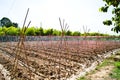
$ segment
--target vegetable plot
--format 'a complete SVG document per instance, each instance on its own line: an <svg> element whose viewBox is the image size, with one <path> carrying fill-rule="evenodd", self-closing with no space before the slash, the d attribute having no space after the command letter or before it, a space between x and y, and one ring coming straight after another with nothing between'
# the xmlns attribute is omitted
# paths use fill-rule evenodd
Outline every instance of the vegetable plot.
<svg viewBox="0 0 120 80"><path fill-rule="evenodd" d="M18 80L65 80L71 77L73 74L76 75L81 72L86 68L90 67L92 62L96 61L103 60L106 53L107 52L120 48L120 43L119 41L107 40L90 40L82 39L80 40L75 37L72 37L77 40L68 40L64 37L60 40L55 40L57 41L51 40L45 41L41 40L35 41L25 41L23 46L22 47L18 46L18 42L0 42L0 65L1 63L8 72L9 70L9 74L8 76L13 80L13 79Z"/></svg>

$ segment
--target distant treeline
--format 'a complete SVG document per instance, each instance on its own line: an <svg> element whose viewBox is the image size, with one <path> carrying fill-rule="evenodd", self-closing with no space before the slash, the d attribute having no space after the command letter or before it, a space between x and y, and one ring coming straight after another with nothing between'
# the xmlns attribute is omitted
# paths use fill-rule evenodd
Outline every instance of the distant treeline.
<svg viewBox="0 0 120 80"><path fill-rule="evenodd" d="M34 27L31 27L27 28L27 29L25 33L26 36L50 36L48 35L57 36L61 36L62 32L59 30L54 29L52 28L48 29L44 29L41 27L38 28ZM20 35L21 28L17 28L12 26L10 27L0 27L0 36L6 36L7 35L12 36L16 36ZM74 32L69 30L65 32L64 31L64 35L69 36L110 36L108 34L104 34L96 32L88 33L82 33L78 31L74 31Z"/></svg>

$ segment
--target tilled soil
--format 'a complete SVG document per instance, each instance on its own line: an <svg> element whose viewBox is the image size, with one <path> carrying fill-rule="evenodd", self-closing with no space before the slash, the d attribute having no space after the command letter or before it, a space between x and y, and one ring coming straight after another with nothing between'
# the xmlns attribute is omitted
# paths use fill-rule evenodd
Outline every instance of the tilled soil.
<svg viewBox="0 0 120 80"><path fill-rule="evenodd" d="M38 42L26 42L24 48L22 47L17 47L16 49L16 45L14 45L18 43L10 44L12 43L6 43L2 44L1 42L0 48L2 57L0 57L0 64L3 64L5 67L10 73L11 70L11 75L14 79L31 80L31 79L34 80L65 80L70 77L74 74L75 75L80 72L84 69L82 65L85 65L85 68L87 68L91 66L91 62L92 63L95 61L104 59L105 53L109 51L113 50L120 47L120 44L116 43L118 42L112 42L109 44L110 42L97 42L97 45L95 41L83 41L79 43L80 45L75 41L74 42L72 41L73 42L68 42L61 44L59 43L61 42L52 42L52 45L51 42L44 42L44 47L42 46L43 42L39 42L39 45ZM17 67L15 66L14 68L15 60L18 62ZM15 74L15 76L12 76L12 74ZM108 46L111 45L112 43L112 46ZM27 59L26 57L27 55ZM74 78L73 80L75 80Z"/></svg>
<svg viewBox="0 0 120 80"><path fill-rule="evenodd" d="M2 73L0 71L0 80L5 80L5 79Z"/></svg>

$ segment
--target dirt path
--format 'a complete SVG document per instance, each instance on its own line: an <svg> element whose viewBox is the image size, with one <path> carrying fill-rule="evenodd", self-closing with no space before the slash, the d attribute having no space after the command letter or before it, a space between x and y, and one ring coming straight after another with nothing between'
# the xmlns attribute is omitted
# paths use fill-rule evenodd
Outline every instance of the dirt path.
<svg viewBox="0 0 120 80"><path fill-rule="evenodd" d="M110 57L111 58L106 59L106 61L101 64L101 67L99 64L98 68L97 68L93 71L92 71L85 76L84 75L83 79L82 78L77 80L120 80L119 79L115 79L111 78L110 74L114 73L113 72L113 69L115 69L115 65L114 64L116 60L120 60L120 51L118 54Z"/></svg>
<svg viewBox="0 0 120 80"><path fill-rule="evenodd" d="M91 74L89 74L86 78L86 79L91 80L112 80L114 79L110 79L112 78L108 75L113 71L111 70L115 67L111 65L110 66L106 66L101 68L102 69L96 70L95 69L95 73Z"/></svg>

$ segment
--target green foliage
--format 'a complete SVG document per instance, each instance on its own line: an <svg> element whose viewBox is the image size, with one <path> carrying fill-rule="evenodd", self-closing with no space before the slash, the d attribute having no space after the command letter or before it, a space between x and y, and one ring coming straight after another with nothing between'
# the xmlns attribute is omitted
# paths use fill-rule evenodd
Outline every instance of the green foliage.
<svg viewBox="0 0 120 80"><path fill-rule="evenodd" d="M31 27L27 29L25 34L28 36L35 36L36 35L35 32L35 28L33 27Z"/></svg>
<svg viewBox="0 0 120 80"><path fill-rule="evenodd" d="M96 68L96 70L100 69L100 68L105 66L112 65L114 63L112 62L111 62L107 59L106 59L101 63L103 64L98 65Z"/></svg>
<svg viewBox="0 0 120 80"><path fill-rule="evenodd" d="M13 25L10 19L5 17L4 16L1 20L1 25L4 26L9 27Z"/></svg>
<svg viewBox="0 0 120 80"><path fill-rule="evenodd" d="M119 69L120 69L120 62L115 62L115 66Z"/></svg>
<svg viewBox="0 0 120 80"><path fill-rule="evenodd" d="M105 25L109 25L108 26L112 25L113 22L114 26L111 30L117 33L119 33L120 31L120 1L118 0L104 0L102 1L106 2L105 6L101 7L99 10L99 11L104 12L108 12L109 7L112 6L113 8L113 9L111 13L115 16L111 17L111 20L109 20L103 21L104 26Z"/></svg>
<svg viewBox="0 0 120 80"><path fill-rule="evenodd" d="M91 36L99 36L100 34L101 33L94 32L89 34Z"/></svg>
<svg viewBox="0 0 120 80"><path fill-rule="evenodd" d="M72 36L72 32L69 30L64 34L67 36Z"/></svg>
<svg viewBox="0 0 120 80"><path fill-rule="evenodd" d="M120 80L120 69L117 68L116 67L111 75L111 77L117 79L115 80Z"/></svg>
<svg viewBox="0 0 120 80"><path fill-rule="evenodd" d="M107 5L115 7L118 7L119 5L120 0L119 2L119 0L102 0L107 3Z"/></svg>
<svg viewBox="0 0 120 80"><path fill-rule="evenodd" d="M44 34L45 36L50 35L54 34L53 33L53 29L52 28L50 29L44 30Z"/></svg>
<svg viewBox="0 0 120 80"><path fill-rule="evenodd" d="M108 34L104 34L96 32L91 32L93 33L89 33L88 36L110 36Z"/></svg>
<svg viewBox="0 0 120 80"><path fill-rule="evenodd" d="M36 36L40 35L39 29L37 28L36 27L35 32Z"/></svg>
<svg viewBox="0 0 120 80"><path fill-rule="evenodd" d="M74 31L72 35L75 36L80 36L81 34L79 31L75 31L75 33Z"/></svg>
<svg viewBox="0 0 120 80"><path fill-rule="evenodd" d="M98 11L103 12L107 12L108 10L108 6L105 6L98 9L100 10Z"/></svg>
<svg viewBox="0 0 120 80"><path fill-rule="evenodd" d="M108 26L112 25L112 21L110 20L105 20L107 21L103 21L104 26L105 25L109 25Z"/></svg>
<svg viewBox="0 0 120 80"><path fill-rule="evenodd" d="M38 28L35 28L34 27L36 36L41 36L39 35L44 36L44 31L42 27Z"/></svg>
<svg viewBox="0 0 120 80"><path fill-rule="evenodd" d="M4 25L4 27L2 27L2 32L3 30L5 36L7 33L8 27L7 29Z"/></svg>
<svg viewBox="0 0 120 80"><path fill-rule="evenodd" d="M18 24L13 22L12 24L12 22L9 18L5 17L3 17L0 21L2 27L6 26L7 27L12 27L10 26L18 27Z"/></svg>
<svg viewBox="0 0 120 80"><path fill-rule="evenodd" d="M42 37L44 35L44 31L42 27L40 27L39 32L39 33Z"/></svg>
<svg viewBox="0 0 120 80"><path fill-rule="evenodd" d="M18 27L18 23L13 23L14 28L15 27Z"/></svg>
<svg viewBox="0 0 120 80"><path fill-rule="evenodd" d="M53 35L56 36L60 36L60 31L59 31L55 29L53 31Z"/></svg>
<svg viewBox="0 0 120 80"><path fill-rule="evenodd" d="M8 28L6 34L9 35L14 36L18 35L18 28L16 28L12 26Z"/></svg>
<svg viewBox="0 0 120 80"><path fill-rule="evenodd" d="M84 77L79 77L81 78L77 79L78 80L88 80Z"/></svg>
<svg viewBox="0 0 120 80"><path fill-rule="evenodd" d="M0 27L0 36L5 35L4 30L3 32L2 27Z"/></svg>
<svg viewBox="0 0 120 80"><path fill-rule="evenodd" d="M115 69L114 67L113 71L110 75L111 77L117 79L115 80L120 80L120 62L115 62Z"/></svg>
<svg viewBox="0 0 120 80"><path fill-rule="evenodd" d="M58 30L54 29L50 28L52 29L43 29L42 27L38 28L32 27L30 27L26 30L25 35L30 36L47 36L51 35L56 36L61 36L62 34L62 32ZM17 28L12 26L11 27L7 27L3 26L5 27L0 27L0 34L1 36L6 35L12 35L17 36L15 35L20 35L21 28ZM69 30L65 32L64 31L64 35L69 36L85 36L83 35L90 36L110 36L108 34L96 33L97 32L90 33L82 34L78 31L73 32Z"/></svg>

